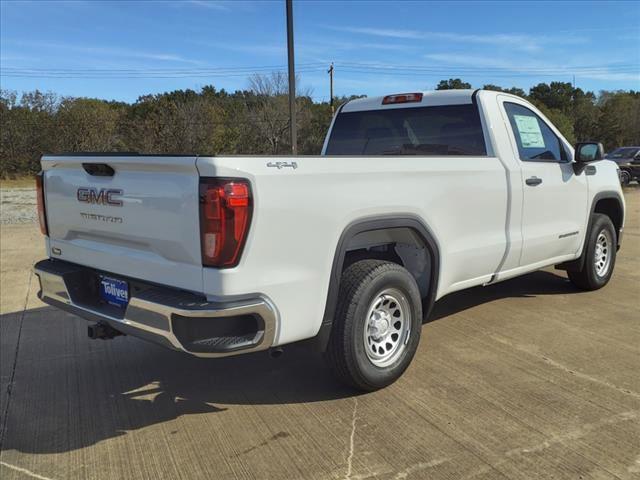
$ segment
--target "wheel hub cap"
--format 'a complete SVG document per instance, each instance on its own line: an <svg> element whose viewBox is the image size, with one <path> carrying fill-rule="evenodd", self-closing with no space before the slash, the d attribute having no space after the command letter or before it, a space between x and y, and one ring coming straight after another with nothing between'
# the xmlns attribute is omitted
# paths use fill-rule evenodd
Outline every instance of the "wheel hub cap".
<svg viewBox="0 0 640 480"><path fill-rule="evenodd" d="M594 251L594 265L596 274L600 277L605 276L609 270L611 262L611 250L613 243L610 232L604 229L598 234Z"/></svg>
<svg viewBox="0 0 640 480"><path fill-rule="evenodd" d="M410 332L411 315L408 301L402 292L396 289L386 289L376 296L371 303L368 312L364 330L364 345L367 356L374 365L382 367L392 364L404 351Z"/></svg>
<svg viewBox="0 0 640 480"><path fill-rule="evenodd" d="M379 341L387 336L389 331L390 323L390 318L387 312L375 311L370 320L369 324L371 335L376 341Z"/></svg>

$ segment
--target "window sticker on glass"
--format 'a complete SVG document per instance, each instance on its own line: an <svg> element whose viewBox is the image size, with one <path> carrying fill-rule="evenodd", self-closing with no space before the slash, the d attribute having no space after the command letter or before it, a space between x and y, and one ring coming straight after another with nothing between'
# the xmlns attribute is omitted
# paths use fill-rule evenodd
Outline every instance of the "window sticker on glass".
<svg viewBox="0 0 640 480"><path fill-rule="evenodd" d="M537 118L532 116L518 115L513 115L517 126L522 146L523 148L545 148L545 145L543 137Z"/></svg>

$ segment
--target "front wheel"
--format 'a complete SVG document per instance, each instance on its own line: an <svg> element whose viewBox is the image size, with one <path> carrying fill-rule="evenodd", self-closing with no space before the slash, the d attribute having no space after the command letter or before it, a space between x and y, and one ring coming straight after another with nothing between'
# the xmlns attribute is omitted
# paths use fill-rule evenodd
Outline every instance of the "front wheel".
<svg viewBox="0 0 640 480"><path fill-rule="evenodd" d="M400 377L411 361L419 343L422 321L422 313L420 293L414 277L404 268L397 264L381 260L368 259L355 262L346 268L341 278L339 298L330 339L325 356L332 370L341 381L361 390L372 391L385 387Z"/></svg>
<svg viewBox="0 0 640 480"><path fill-rule="evenodd" d="M632 176L630 172L626 170L621 170L620 173L620 181L622 186L628 186L632 180Z"/></svg>
<svg viewBox="0 0 640 480"><path fill-rule="evenodd" d="M608 283L612 275L615 264L617 247L617 237L614 225L608 216L601 214L593 214L592 227L585 240L584 253L585 257L581 271L567 271L569 278L574 285L584 290L596 290L601 288Z"/></svg>

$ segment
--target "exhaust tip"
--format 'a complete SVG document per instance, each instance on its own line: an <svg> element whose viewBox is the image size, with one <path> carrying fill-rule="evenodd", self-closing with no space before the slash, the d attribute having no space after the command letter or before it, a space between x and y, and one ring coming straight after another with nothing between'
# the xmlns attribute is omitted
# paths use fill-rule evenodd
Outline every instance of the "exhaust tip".
<svg viewBox="0 0 640 480"><path fill-rule="evenodd" d="M277 358L281 357L284 352L282 348L278 347L274 347L269 350L269 355L270 353L271 358L277 359Z"/></svg>

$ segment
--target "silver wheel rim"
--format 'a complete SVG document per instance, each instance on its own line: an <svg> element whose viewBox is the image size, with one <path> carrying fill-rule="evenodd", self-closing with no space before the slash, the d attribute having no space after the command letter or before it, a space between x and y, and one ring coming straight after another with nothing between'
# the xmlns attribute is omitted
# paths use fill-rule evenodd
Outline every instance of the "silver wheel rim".
<svg viewBox="0 0 640 480"><path fill-rule="evenodd" d="M594 260L595 272L600 277L604 277L608 272L610 267L612 254L611 250L613 245L611 235L608 230L603 229L598 234L595 247Z"/></svg>
<svg viewBox="0 0 640 480"><path fill-rule="evenodd" d="M376 367L385 367L393 363L401 356L405 349L410 335L411 313L408 300L399 290L391 288L381 291L372 301L368 310L364 331L364 347L368 358Z"/></svg>

